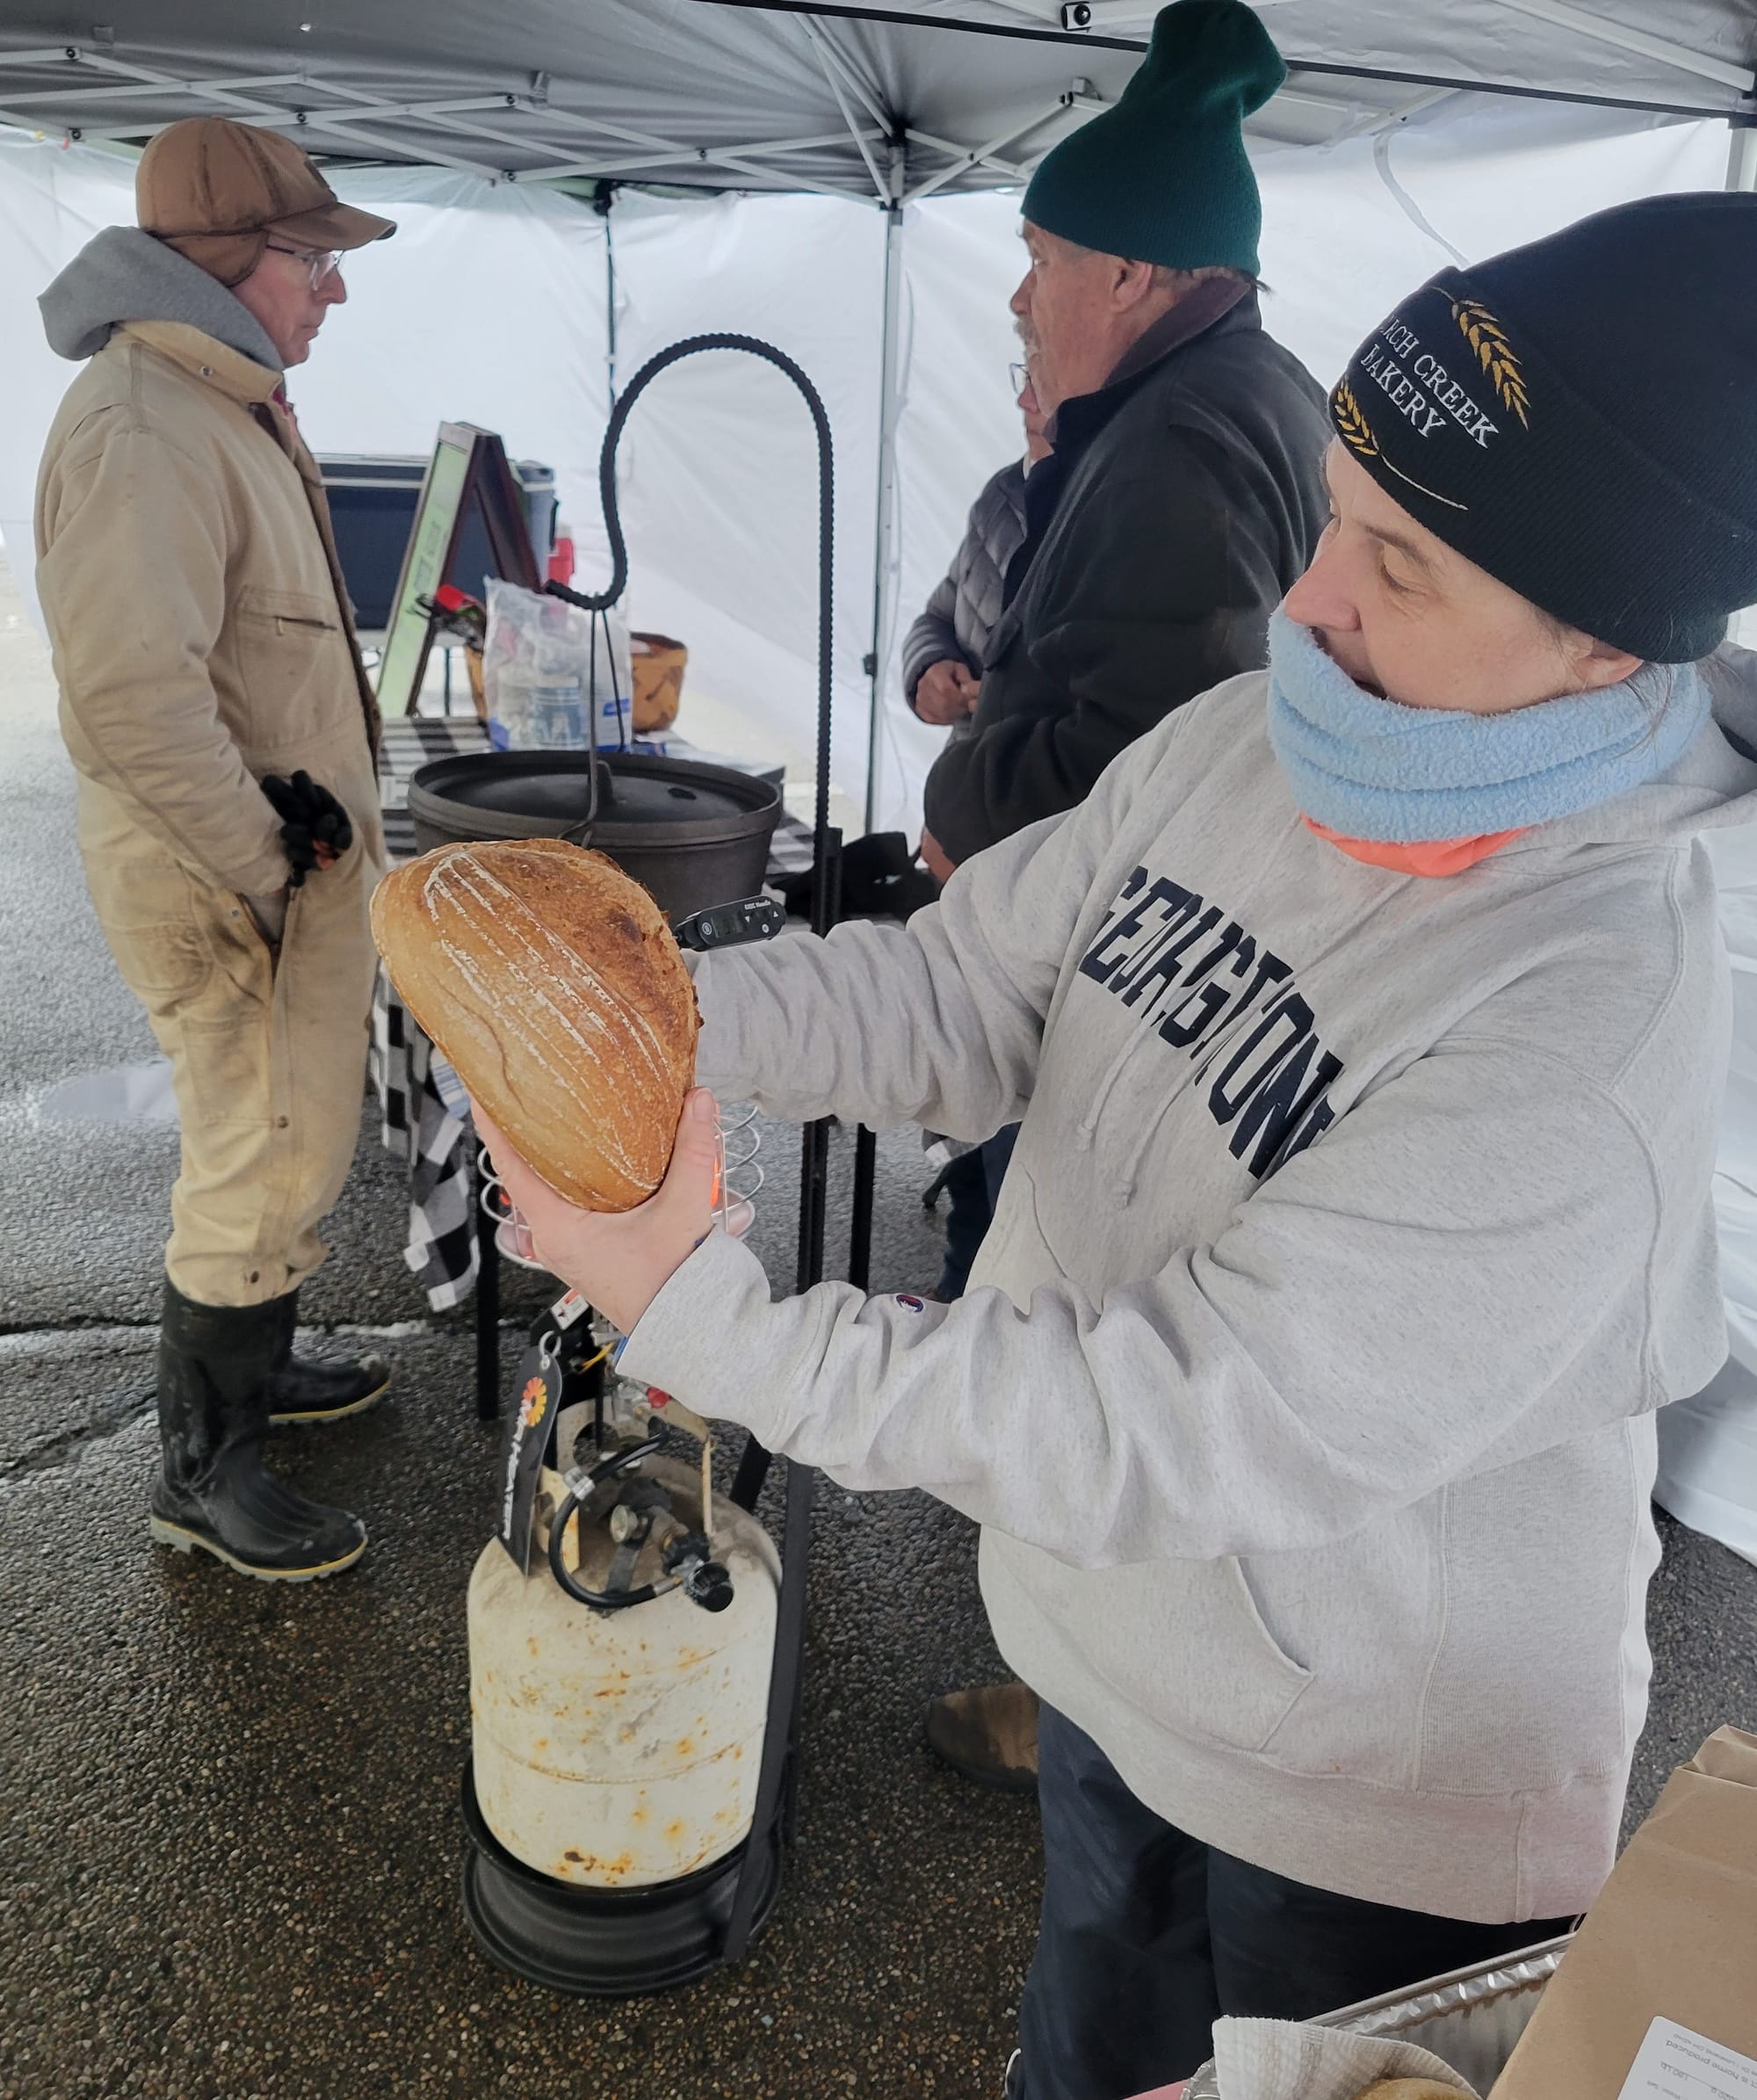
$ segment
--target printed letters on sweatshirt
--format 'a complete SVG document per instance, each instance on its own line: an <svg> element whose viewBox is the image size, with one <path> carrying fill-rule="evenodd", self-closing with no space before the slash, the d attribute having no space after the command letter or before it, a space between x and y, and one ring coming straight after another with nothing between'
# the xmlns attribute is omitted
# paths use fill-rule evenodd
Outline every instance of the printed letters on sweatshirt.
<svg viewBox="0 0 1757 2100"><path fill-rule="evenodd" d="M1293 982L1291 967L1197 893L1139 865L1124 883L1080 966L1081 972L1136 1011L1136 1024L1192 1060L1197 1082L1208 1080L1207 1108L1254 1178L1265 1177L1315 1140L1334 1120L1327 1093L1344 1066L1318 1039L1313 1012Z"/></svg>

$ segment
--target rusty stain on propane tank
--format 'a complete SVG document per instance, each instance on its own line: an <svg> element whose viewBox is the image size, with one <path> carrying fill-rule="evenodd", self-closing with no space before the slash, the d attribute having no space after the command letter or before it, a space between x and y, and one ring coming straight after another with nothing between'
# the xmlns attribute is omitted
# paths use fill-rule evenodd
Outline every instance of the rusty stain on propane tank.
<svg viewBox="0 0 1757 2100"><path fill-rule="evenodd" d="M579 1878L568 1873L569 1865L577 1866L586 1874L595 1874L604 1880L613 1881L625 1878L633 1870L634 1863L631 1852L625 1851L611 1859L603 1859L570 1847L564 1852L561 1861L553 1872L556 1879L571 1879Z"/></svg>

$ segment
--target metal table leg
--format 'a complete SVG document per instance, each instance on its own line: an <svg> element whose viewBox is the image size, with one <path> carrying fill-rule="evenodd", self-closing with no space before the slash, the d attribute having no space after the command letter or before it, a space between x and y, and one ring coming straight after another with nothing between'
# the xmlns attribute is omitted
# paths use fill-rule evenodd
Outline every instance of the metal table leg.
<svg viewBox="0 0 1757 2100"><path fill-rule="evenodd" d="M476 1379L476 1415L483 1422L497 1419L499 1405L500 1256L495 1226L479 1204L474 1207L479 1258L475 1303Z"/></svg>
<svg viewBox="0 0 1757 2100"><path fill-rule="evenodd" d="M876 1132L863 1125L857 1127L856 1135L848 1280L857 1289L864 1293L869 1289L872 1219L876 1177Z"/></svg>

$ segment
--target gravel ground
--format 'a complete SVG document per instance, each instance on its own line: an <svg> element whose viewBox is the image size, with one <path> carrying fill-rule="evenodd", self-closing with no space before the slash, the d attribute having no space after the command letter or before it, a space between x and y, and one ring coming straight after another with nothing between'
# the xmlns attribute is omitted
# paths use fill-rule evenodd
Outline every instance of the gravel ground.
<svg viewBox="0 0 1757 2100"><path fill-rule="evenodd" d="M474 1421L468 1317L430 1318L401 1261L401 1178L369 1131L331 1235L336 1252L303 1300L315 1326L397 1327L394 1394L370 1416L277 1445L301 1481L368 1516L374 1546L359 1568L336 1582L291 1589L246 1583L148 1547L141 1510L155 1451L147 1388L173 1134L166 1126L46 1123L38 1112L51 1083L152 1055L87 909L70 840L70 792L41 650L0 576L0 1120L11 1199L0 1213L0 1669L8 1694L0 1720L0 2099L331 2100L349 2091L641 2100L996 2094L1033 1929L1039 1857L1030 1805L977 1792L937 1768L919 1743L921 1705L934 1691L999 1674L974 1594L972 1529L923 1496L856 1497L822 1482L813 1539L800 1834L775 1923L746 1968L664 1999L607 2006L556 2001L504 1977L474 1954L457 1903L457 1787L466 1734L463 1588L488 1524L494 1434ZM1671 1524L1651 1611L1657 1662L1653 1715L1638 1757L1631 1815L1718 1720L1757 1726L1757 1570ZM873 1281L921 1285L937 1265L937 1233L919 1207L920 1153L900 1133L882 1146ZM790 1275L793 1133L773 1129L760 1242L773 1275ZM520 1279L508 1316L535 1310L536 1288Z"/></svg>
<svg viewBox="0 0 1757 2100"><path fill-rule="evenodd" d="M974 1594L974 1530L924 1496L854 1497L821 1482L813 1543L800 1829L775 1921L745 1969L667 1998L607 2006L558 2001L500 1974L474 1952L458 1902L458 1784L468 1733L463 1601L469 1568L488 1531L495 1432L474 1422L468 1313L432 1319L402 1261L403 1178L369 1128L302 1314L315 1327L391 1327L398 1379L388 1402L355 1423L281 1437L278 1456L304 1484L366 1515L373 1546L358 1569L327 1584L269 1588L151 1548L141 1512L154 1460L150 1349L176 1133L166 1125L47 1122L39 1110L51 1083L155 1054L89 913L70 837L71 793L42 651L0 573L0 1132L15 1199L0 1212L0 1670L11 1694L0 1718L0 1805L8 1861L0 1886L0 2094L9 2100L159 2095L169 2100L330 2100L349 2090L655 2100L885 2091L959 2096L996 2092L1034 1923L1039 1850L1030 1804L980 1793L938 1768L920 1743L921 1707L934 1691L1001 1674ZM919 1207L920 1142L897 1133L881 1154L874 1279L920 1286L937 1271L939 1234ZM771 1129L757 1245L777 1278L791 1275L797 1133ZM840 1134L833 1169L830 1247L845 1248L850 1141ZM539 1309L539 1284L506 1273L509 1322Z"/></svg>

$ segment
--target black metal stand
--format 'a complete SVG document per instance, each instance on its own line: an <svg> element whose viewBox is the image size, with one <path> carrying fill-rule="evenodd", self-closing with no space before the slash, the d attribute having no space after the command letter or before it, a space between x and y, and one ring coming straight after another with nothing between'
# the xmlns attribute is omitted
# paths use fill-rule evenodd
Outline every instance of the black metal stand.
<svg viewBox="0 0 1757 2100"><path fill-rule="evenodd" d="M478 1276L474 1303L476 1358L476 1411L479 1421L495 1421L499 1409L500 1256L496 1223L486 1214L480 1202L474 1199L478 1254Z"/></svg>
<svg viewBox="0 0 1757 2100"><path fill-rule="evenodd" d="M864 1125L857 1130L855 1151L848 1276L849 1283L864 1293L869 1288L872 1214L876 1175L876 1133Z"/></svg>
<svg viewBox="0 0 1757 2100"><path fill-rule="evenodd" d="M814 1474L788 1462L777 1623L764 1737L751 1831L736 1858L735 1882L726 1902L727 1862L714 1870L714 1890L690 1915L708 1937L695 1941L663 1980L675 1982L722 1963L740 1963L779 1892L780 1842L793 1832ZM626 549L618 514L614 464L627 416L647 385L669 366L698 351L732 350L756 355L786 374L803 396L816 431L819 467L818 708L811 920L814 933L827 934L838 915L841 837L829 821L832 669L834 482L832 437L822 398L798 364L771 345L741 334L710 334L684 339L648 360L614 405L600 456L600 489L612 562L611 583L600 594L580 593L551 583L549 592L593 613L604 611L621 597L627 577ZM495 1958L556 1989L580 1992L625 1989L613 1944L600 1930L603 1905L567 1901L568 1892L526 1886L500 1857L489 1833L473 1825L464 1887L472 1928ZM802 1135L797 1289L804 1292L823 1277L830 1126L827 1119L806 1125ZM481 1220L477 1334L478 1409L487 1418L497 1412L498 1256L492 1222ZM857 1147L856 1242L863 1281L870 1244L872 1134L862 1130ZM751 1509L767 1476L770 1454L748 1438L738 1466L733 1499ZM651 1892L668 1933L675 1923L665 1891ZM474 1812L474 1790L466 1773L466 1821ZM554 1958L539 1967L539 1950L547 1947ZM556 1923L564 1910L574 1940Z"/></svg>
<svg viewBox="0 0 1757 2100"><path fill-rule="evenodd" d="M539 1872L507 1851L487 1825L475 1795L472 1765L466 1763L461 1791L466 1843L461 1877L463 1903L470 1931L486 1955L511 1973L558 1994L601 1998L642 1996L688 1985L726 1964L735 1930L741 1950L766 1923L779 1894L785 1822L756 1823L751 1838L711 1865L669 1882L628 1890L577 1888ZM748 1901L748 1914L740 1923L737 1907ZM756 1831L767 1833L758 1847Z"/></svg>

